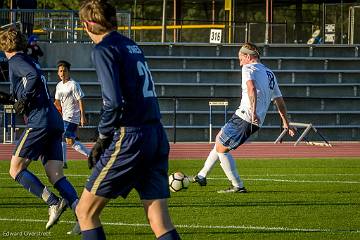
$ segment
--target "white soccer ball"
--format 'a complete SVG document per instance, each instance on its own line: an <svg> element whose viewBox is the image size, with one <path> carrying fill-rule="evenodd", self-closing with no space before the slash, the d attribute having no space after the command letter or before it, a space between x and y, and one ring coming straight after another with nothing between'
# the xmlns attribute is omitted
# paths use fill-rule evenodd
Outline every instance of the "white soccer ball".
<svg viewBox="0 0 360 240"><path fill-rule="evenodd" d="M187 189L190 183L190 181L189 179L184 173L180 172L175 172L169 175L169 187L170 191L175 192L182 191L180 190Z"/></svg>

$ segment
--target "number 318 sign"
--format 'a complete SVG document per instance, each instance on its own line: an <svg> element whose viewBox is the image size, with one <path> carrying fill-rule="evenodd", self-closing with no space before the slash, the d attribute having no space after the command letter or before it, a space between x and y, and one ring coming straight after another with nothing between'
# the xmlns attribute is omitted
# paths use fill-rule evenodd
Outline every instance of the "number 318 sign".
<svg viewBox="0 0 360 240"><path fill-rule="evenodd" d="M222 34L222 30L220 29L211 29L209 42L212 43L221 43Z"/></svg>

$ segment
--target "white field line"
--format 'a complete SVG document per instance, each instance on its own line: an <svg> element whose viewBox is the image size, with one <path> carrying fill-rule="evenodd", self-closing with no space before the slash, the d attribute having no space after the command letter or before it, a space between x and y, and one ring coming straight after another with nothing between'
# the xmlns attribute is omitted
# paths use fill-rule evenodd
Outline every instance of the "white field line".
<svg viewBox="0 0 360 240"><path fill-rule="evenodd" d="M308 173L303 173L295 174L289 173L291 174L258 174L240 175L243 176L251 177L258 176L267 176L272 177L272 176L276 177L280 177L285 176L283 177L290 176L360 176L360 173L337 173L339 174L333 173L314 173L316 174ZM66 176L73 177L86 177L90 176L90 171L89 174L65 174ZM46 176L46 174L33 172L35 175L40 176ZM9 173L7 172L0 172L0 175L9 175Z"/></svg>
<svg viewBox="0 0 360 240"><path fill-rule="evenodd" d="M332 183L351 184L360 184L360 181L349 181L331 180L300 180L286 179L282 179L264 178L243 178L243 180L248 181L260 181L279 182L300 183ZM215 180L227 180L227 178L208 178L206 179Z"/></svg>
<svg viewBox="0 0 360 240"><path fill-rule="evenodd" d="M332 184L330 183L349 184L360 184L360 181L352 181L330 180L303 180L285 179L263 178L246 178L246 176L260 176L266 177L277 176L330 176L347 176L343 174L340 175L328 174L319 175L321 174L312 175L310 174L295 174L297 175L287 174L278 175L274 174L276 175L242 175L243 178L245 176L242 180L251 181L261 181L278 182L299 183L327 183ZM90 175L74 174L68 174L65 176L70 177L87 177ZM206 179L215 180L227 180L227 178L221 177L210 177ZM10 176L8 177L0 177L0 180L4 180L11 179ZM47 176L44 174L35 174L38 176ZM8 175L8 173L0 173L0 175ZM348 176L353 176L353 174L352 174Z"/></svg>
<svg viewBox="0 0 360 240"><path fill-rule="evenodd" d="M203 229L233 229L250 230L261 231L276 232L280 231L285 232L324 232L335 233L339 232L356 233L360 233L360 230L355 230L357 229L351 230L332 229L312 228L302 228L280 227L267 227L263 226L229 225L222 225L224 226L218 225L186 225L180 224L175 226L178 228L182 228ZM137 223L133 223L111 222L102 222L103 225L119 226L142 227L149 227L149 224ZM18 219L4 218L0 218L0 221L7 222L37 222L46 223L48 220L32 219ZM74 224L76 221L60 221L60 223L70 224Z"/></svg>

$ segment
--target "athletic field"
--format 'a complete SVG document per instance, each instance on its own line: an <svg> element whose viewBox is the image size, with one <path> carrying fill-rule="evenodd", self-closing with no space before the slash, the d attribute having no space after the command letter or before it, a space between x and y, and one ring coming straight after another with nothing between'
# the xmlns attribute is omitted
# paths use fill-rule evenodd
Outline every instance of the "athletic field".
<svg viewBox="0 0 360 240"><path fill-rule="evenodd" d="M169 203L172 219L183 239L245 239L250 240L265 239L269 240L290 239L308 240L334 239L345 240L360 239L360 158L352 158L348 158L284 159L237 159L237 167L250 193L244 194L219 194L215 191L228 187L229 184L219 165L214 168L208 179L208 186L202 188L196 184L191 184L188 191L173 193ZM34 197L11 179L8 173L9 161L0 161L0 239L80 239L80 236L70 237L65 233L73 227L74 217L69 208L62 216L60 222L48 231L44 231L47 220L47 207L42 201ZM127 200L119 199L112 201L103 212L102 219L108 239L155 239L145 219L142 207L138 200L136 192L132 192ZM85 161L69 161L69 168L65 172L80 194L89 172ZM188 175L196 173L202 166L203 160L170 160L170 172L182 171ZM33 162L29 168L47 182L40 162Z"/></svg>

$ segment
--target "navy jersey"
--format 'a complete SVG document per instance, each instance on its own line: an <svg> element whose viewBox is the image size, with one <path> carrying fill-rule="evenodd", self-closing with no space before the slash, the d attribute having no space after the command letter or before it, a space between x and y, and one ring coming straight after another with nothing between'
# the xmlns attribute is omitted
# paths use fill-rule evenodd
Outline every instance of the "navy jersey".
<svg viewBox="0 0 360 240"><path fill-rule="evenodd" d="M103 104L99 127L99 133L103 135L108 136L112 134L115 128L122 126L140 126L150 122L160 121L160 112L158 103L150 70L145 59L142 51L135 42L115 31L113 31L104 37L102 41L95 46L92 53L92 59L96 69L102 92Z"/></svg>
<svg viewBox="0 0 360 240"><path fill-rule="evenodd" d="M35 61L24 53L19 52L9 59L9 76L11 84L11 92L17 100L23 100L27 106L27 110L26 114L27 120L27 126L30 128L54 128L63 129L63 122L61 116L55 107L50 97L46 79L44 76L38 63L34 62Z"/></svg>

